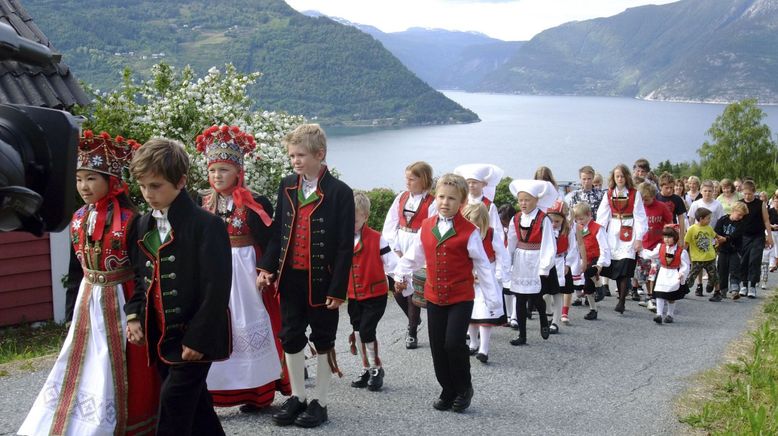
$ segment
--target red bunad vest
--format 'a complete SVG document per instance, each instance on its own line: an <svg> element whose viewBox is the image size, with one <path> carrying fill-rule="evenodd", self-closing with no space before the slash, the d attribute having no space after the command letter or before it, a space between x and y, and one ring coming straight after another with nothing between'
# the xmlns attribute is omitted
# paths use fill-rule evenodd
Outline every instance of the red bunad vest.
<svg viewBox="0 0 778 436"><path fill-rule="evenodd" d="M348 298L360 301L388 294L388 284L384 269L382 257L386 252L382 252L380 245L381 234L365 225L361 231L361 240L354 248L354 252L348 286Z"/></svg>
<svg viewBox="0 0 778 436"><path fill-rule="evenodd" d="M535 218L530 225L530 229L527 231L522 229L520 225L520 217L521 213L514 214L513 222L518 239L517 248L525 250L540 250L540 247L542 239L542 229L543 221L546 215L543 211L538 210Z"/></svg>
<svg viewBox="0 0 778 436"><path fill-rule="evenodd" d="M592 265L599 256L600 252L599 244L596 237L601 226L591 219L587 226L588 232L583 238L588 265Z"/></svg>
<svg viewBox="0 0 778 436"><path fill-rule="evenodd" d="M490 227L487 231L486 235L483 240L484 249L491 264L496 261L496 254L495 250L493 246L493 237L494 229Z"/></svg>
<svg viewBox="0 0 778 436"><path fill-rule="evenodd" d="M633 188L629 188L627 197L613 197L614 189L608 189L607 196L611 210L611 214L613 217L626 218L631 218L633 214L635 200L637 191Z"/></svg>
<svg viewBox="0 0 778 436"><path fill-rule="evenodd" d="M289 247L291 252L292 269L306 271L310 269L310 218L314 210L314 206L318 203L314 201L298 207Z"/></svg>
<svg viewBox="0 0 778 436"><path fill-rule="evenodd" d="M675 252L670 261L668 261L667 246L663 242L660 247L659 254L659 259L661 266L667 269L673 269L678 270L680 267L682 254L680 249L677 247Z"/></svg>
<svg viewBox="0 0 778 436"><path fill-rule="evenodd" d="M401 194L398 206L399 229L413 233L417 233L421 227L423 221L429 216L429 208L433 201L433 197L431 195L427 194L423 197L416 211L409 221L407 220L404 212L406 203L410 197L410 191L406 191Z"/></svg>
<svg viewBox="0 0 778 436"><path fill-rule="evenodd" d="M459 213L454 216L452 229L445 235L439 235L437 228L438 217L431 217L423 221L420 238L424 249L427 268L427 276L424 291L424 298L432 304L444 306L474 300L474 286L473 263L469 256L467 245L470 236L477 228Z"/></svg>
<svg viewBox="0 0 778 436"><path fill-rule="evenodd" d="M566 255L569 249L569 235L560 233L557 239L557 245L556 256L558 257Z"/></svg>

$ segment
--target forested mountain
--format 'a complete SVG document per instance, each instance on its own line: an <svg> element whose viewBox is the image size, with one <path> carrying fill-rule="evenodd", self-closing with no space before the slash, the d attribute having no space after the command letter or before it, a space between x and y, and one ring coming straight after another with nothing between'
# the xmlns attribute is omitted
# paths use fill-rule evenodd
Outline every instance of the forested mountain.
<svg viewBox="0 0 778 436"><path fill-rule="evenodd" d="M478 122L477 115L455 103L420 80L377 41L360 31L325 18L306 17L279 0L27 0L25 6L36 22L46 33L80 79L102 89L111 88L121 82L121 69L126 66L142 73L161 60L176 66L191 65L200 73L231 61L242 72L261 71L263 75L251 91L263 109L300 113L326 124L367 124L390 125Z"/></svg>
<svg viewBox="0 0 778 436"><path fill-rule="evenodd" d="M510 61L484 79L475 89L481 91L532 94L605 95L630 96L653 99L703 101L731 101L749 97L757 98L764 103L778 101L778 0L685 0L660 6L644 6L630 9L616 16L566 24L544 31L525 44Z"/></svg>
<svg viewBox="0 0 778 436"><path fill-rule="evenodd" d="M436 89L472 89L485 77L496 70L512 58L524 42L511 42L499 40L477 32L467 32L438 29L412 28L399 32L384 32L373 26L354 23L338 17L329 17L338 22L355 27L372 36L379 41L408 68L420 78ZM323 16L319 11L305 11L306 15L317 17Z"/></svg>

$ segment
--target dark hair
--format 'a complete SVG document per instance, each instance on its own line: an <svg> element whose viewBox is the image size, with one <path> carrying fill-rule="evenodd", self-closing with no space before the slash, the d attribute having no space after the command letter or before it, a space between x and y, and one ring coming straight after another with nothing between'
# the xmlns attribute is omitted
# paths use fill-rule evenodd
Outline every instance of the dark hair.
<svg viewBox="0 0 778 436"><path fill-rule="evenodd" d="M644 158L639 158L641 159L636 160L633 166L633 170L639 168L645 170L646 172L650 171L650 165L648 160Z"/></svg>
<svg viewBox="0 0 778 436"><path fill-rule="evenodd" d="M139 148L134 155L130 167L130 171L133 177L137 179L147 175L157 175L161 176L173 185L177 185L182 178L188 174L190 163L189 158L185 151L184 147L180 142L165 138L155 138L148 141Z"/></svg>
<svg viewBox="0 0 778 436"><path fill-rule="evenodd" d="M679 239L679 233L677 229L675 227L671 226L665 226L662 231L662 235L664 236L673 237L675 242L677 243Z"/></svg>
<svg viewBox="0 0 778 436"><path fill-rule="evenodd" d="M709 209L702 207L701 207L696 210L695 215L695 220L699 222L701 220L710 215L711 215L711 211Z"/></svg>
<svg viewBox="0 0 778 436"><path fill-rule="evenodd" d="M498 207L498 214L501 221L509 220L517 213L515 208L511 204L506 204Z"/></svg>

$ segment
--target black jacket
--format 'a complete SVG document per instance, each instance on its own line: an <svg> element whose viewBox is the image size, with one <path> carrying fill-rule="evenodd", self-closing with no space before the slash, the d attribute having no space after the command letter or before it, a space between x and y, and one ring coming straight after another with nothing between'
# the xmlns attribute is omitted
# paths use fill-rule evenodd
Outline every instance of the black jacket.
<svg viewBox="0 0 778 436"><path fill-rule="evenodd" d="M168 241L161 245L158 254L148 252L143 241L144 237L157 226L150 212L140 216L135 222L135 226L128 233L128 249L136 275L136 291L124 307L129 320L137 318L143 322L150 358L160 357L167 363L181 363L182 344L204 354L202 361L224 360L231 354L231 334L228 304L230 295L232 270L230 242L224 223L220 218L196 206L186 191L182 190L168 210L168 218L172 228ZM154 285L158 276L164 312L164 331L159 331L155 320L156 312L149 298L149 291Z"/></svg>
<svg viewBox="0 0 778 436"><path fill-rule="evenodd" d="M314 206L308 231L311 247L308 294L309 298L308 303L312 306L323 306L327 297L345 301L353 253L355 214L353 191L346 184L335 178L325 169L318 181L318 187L321 197ZM265 271L279 274L279 280L283 280L284 267L297 211L299 180L302 176L290 175L283 179L279 188L272 234L266 250L258 267Z"/></svg>

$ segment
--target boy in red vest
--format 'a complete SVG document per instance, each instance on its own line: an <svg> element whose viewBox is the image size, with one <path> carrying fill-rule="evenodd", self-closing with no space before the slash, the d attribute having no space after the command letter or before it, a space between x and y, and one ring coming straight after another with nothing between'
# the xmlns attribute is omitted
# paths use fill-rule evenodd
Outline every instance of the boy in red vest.
<svg viewBox="0 0 778 436"><path fill-rule="evenodd" d="M397 256L379 232L368 227L367 222L370 212L370 200L363 192L356 192L354 196L355 210L354 251L348 287L348 312L354 332L352 343L360 355L363 363L363 371L350 385L356 388L367 388L371 391L379 391L383 384L384 373L378 353L378 345L376 337L376 328L385 311L387 303L388 283L386 275L393 272L396 266Z"/></svg>
<svg viewBox="0 0 778 436"><path fill-rule="evenodd" d="M450 409L461 413L469 407L473 394L470 371L469 350L466 337L474 303L474 267L482 286L491 289L496 286L489 259L484 249L479 230L462 216L459 210L467 198L468 189L464 178L453 174L445 174L437 181L435 199L439 214L423 221L419 237L400 260L395 273L397 290L402 291L407 287L412 273L427 263L427 276L423 295L427 302L428 328L430 345L436 377L443 390L438 400L433 403L434 408L441 411ZM485 295L487 307L495 311L501 308L502 301L490 295Z"/></svg>
<svg viewBox="0 0 778 436"><path fill-rule="evenodd" d="M585 263L584 274L585 282L583 287L583 291L590 306L590 311L583 318L587 320L597 320L597 309L595 295L596 290L594 280L599 277L602 269L610 265L610 251L606 233L603 227L596 223L592 218L592 213L589 204L585 202L579 202L573 208L573 215L577 225L575 230L579 232L584 244L585 252L584 265Z"/></svg>
<svg viewBox="0 0 778 436"><path fill-rule="evenodd" d="M316 427L327 421L327 402L332 373L340 373L337 367L334 348L339 317L338 307L345 301L353 253L354 200L351 188L331 175L324 163L327 149L325 132L316 124L303 124L286 136L283 141L295 173L282 179L279 189L272 234L258 267L260 272L257 281L259 286L267 286L278 280L282 321L280 336L293 394L271 418L278 426L294 424L301 427ZM309 404L306 399L304 374L305 368L304 349L310 339L318 354L314 399ZM306 338L306 330L310 324L311 335Z"/></svg>

